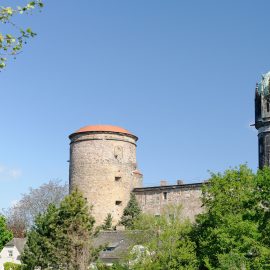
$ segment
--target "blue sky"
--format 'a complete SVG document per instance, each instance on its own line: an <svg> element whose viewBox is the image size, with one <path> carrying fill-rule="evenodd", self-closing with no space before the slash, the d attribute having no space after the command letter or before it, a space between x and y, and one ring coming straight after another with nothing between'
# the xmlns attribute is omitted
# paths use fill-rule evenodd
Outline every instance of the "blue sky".
<svg viewBox="0 0 270 270"><path fill-rule="evenodd" d="M270 2L246 0L239 1L231 0L222 1L206 0L169 1L151 0L122 1L84 0L56 1L46 0L43 12L20 18L18 23L30 27L39 34L25 48L15 61L11 60L6 70L0 73L1 86L0 181L0 208L7 207L31 187L36 187L51 179L68 180L69 134L81 127L90 124L109 124L122 126L138 136L137 158L139 166L144 175L144 186L157 185L162 178L172 183L181 178L187 183L205 180L209 175L208 170L216 172L247 162L254 171L257 167L257 133L249 126L254 120L254 88L261 75L270 69L270 37L268 33Z"/></svg>

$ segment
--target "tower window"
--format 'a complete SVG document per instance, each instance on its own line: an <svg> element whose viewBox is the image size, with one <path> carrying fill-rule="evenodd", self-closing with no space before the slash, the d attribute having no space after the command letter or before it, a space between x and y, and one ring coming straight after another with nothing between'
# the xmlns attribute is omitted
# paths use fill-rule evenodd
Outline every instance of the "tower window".
<svg viewBox="0 0 270 270"><path fill-rule="evenodd" d="M115 176L115 181L120 181L121 179L121 177L119 176Z"/></svg>
<svg viewBox="0 0 270 270"><path fill-rule="evenodd" d="M267 104L267 112L269 112L269 102L268 100L266 106Z"/></svg>
<svg viewBox="0 0 270 270"><path fill-rule="evenodd" d="M117 201L119 200L115 201L115 205L121 205L122 203L122 201Z"/></svg>
<svg viewBox="0 0 270 270"><path fill-rule="evenodd" d="M167 200L167 192L163 192L163 199L166 200Z"/></svg>

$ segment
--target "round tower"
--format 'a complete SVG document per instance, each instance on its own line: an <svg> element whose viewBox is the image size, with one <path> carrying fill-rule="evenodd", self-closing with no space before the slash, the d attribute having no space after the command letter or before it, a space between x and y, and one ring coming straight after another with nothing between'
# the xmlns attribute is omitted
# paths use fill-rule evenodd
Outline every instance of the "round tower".
<svg viewBox="0 0 270 270"><path fill-rule="evenodd" d="M258 145L259 167L260 169L266 166L270 166L270 71L262 76L260 83L257 83L255 93L255 126L258 131Z"/></svg>
<svg viewBox="0 0 270 270"><path fill-rule="evenodd" d="M102 224L109 213L113 218L113 224L116 225L121 217L124 209L128 202L130 197L130 192L136 187L142 187L142 175L138 170L136 160L136 142L138 138L130 132L120 127L105 125L98 125L94 126L86 126L73 133L69 136L70 140L70 165L69 176L70 190L77 188L82 192L85 198L93 207L92 213L96 221L96 225Z"/></svg>

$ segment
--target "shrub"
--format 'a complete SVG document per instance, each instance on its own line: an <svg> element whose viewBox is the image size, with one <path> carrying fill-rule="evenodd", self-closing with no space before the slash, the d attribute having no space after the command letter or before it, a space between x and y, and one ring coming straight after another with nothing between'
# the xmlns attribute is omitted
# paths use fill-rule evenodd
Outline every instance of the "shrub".
<svg viewBox="0 0 270 270"><path fill-rule="evenodd" d="M5 264L4 262L4 270L21 270L21 265L19 264L14 263L10 262L6 262Z"/></svg>

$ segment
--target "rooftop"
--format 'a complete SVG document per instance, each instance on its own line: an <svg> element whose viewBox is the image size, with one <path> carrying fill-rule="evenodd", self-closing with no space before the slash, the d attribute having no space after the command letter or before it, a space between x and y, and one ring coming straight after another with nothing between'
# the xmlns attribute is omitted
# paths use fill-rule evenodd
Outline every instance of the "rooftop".
<svg viewBox="0 0 270 270"><path fill-rule="evenodd" d="M15 246L21 254L23 250L26 243L26 238L14 238L6 244L5 247L13 247Z"/></svg>
<svg viewBox="0 0 270 270"><path fill-rule="evenodd" d="M93 239L93 245L96 249L100 246L105 246L104 250L100 252L99 257L99 259L105 263L112 263L121 259L123 255L127 252L129 247L131 244L131 239L130 239L128 231L101 231L96 238Z"/></svg>
<svg viewBox="0 0 270 270"><path fill-rule="evenodd" d="M184 189L182 190L191 189L199 189L203 186L202 185L206 183L207 182L201 182L199 183L189 183L185 184L171 185L156 186L146 187L135 188L134 187L133 192L138 193L138 192L155 191L167 190Z"/></svg>
<svg viewBox="0 0 270 270"><path fill-rule="evenodd" d="M129 131L123 128L118 126L106 125L89 125L84 127L83 127L71 134L70 137L75 134L82 133L84 133L93 132L91 133L100 132L116 133L125 134L136 138L137 141L137 137Z"/></svg>

